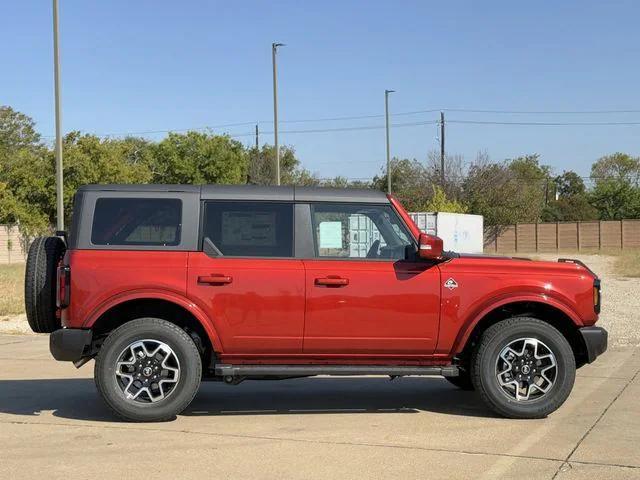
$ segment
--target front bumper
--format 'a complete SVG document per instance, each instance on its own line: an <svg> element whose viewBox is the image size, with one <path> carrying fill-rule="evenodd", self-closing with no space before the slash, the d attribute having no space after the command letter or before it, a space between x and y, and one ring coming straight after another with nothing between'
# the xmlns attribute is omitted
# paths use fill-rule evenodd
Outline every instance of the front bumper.
<svg viewBox="0 0 640 480"><path fill-rule="evenodd" d="M73 329L69 328L64 328L55 331L50 334L50 351L53 357L59 361L70 361L75 362L90 354L92 338L93 334L92 330Z"/></svg>
<svg viewBox="0 0 640 480"><path fill-rule="evenodd" d="M592 363L596 358L607 350L608 340L608 333L604 328L591 326L593 327L585 327L578 329L583 339L586 349L587 358L586 359L588 363Z"/></svg>

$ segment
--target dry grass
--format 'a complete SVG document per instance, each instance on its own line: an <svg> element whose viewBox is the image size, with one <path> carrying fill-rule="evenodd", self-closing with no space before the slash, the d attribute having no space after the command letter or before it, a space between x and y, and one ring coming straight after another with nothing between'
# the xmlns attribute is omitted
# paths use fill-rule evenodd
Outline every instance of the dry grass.
<svg viewBox="0 0 640 480"><path fill-rule="evenodd" d="M24 264L13 264L9 265L0 265L0 317L20 314L24 312Z"/></svg>
<svg viewBox="0 0 640 480"><path fill-rule="evenodd" d="M640 249L631 249L627 250L613 249L606 249L604 250L579 251L541 252L526 253L522 252L512 253L514 252L499 252L498 255L521 257L529 258L533 260L549 259L554 258L580 258L586 255L608 257L615 257L613 273L620 276L635 278L640 278ZM484 252L489 255L495 253L489 252Z"/></svg>
<svg viewBox="0 0 640 480"><path fill-rule="evenodd" d="M618 256L614 265L615 273L628 277L632 277L636 278L640 277L640 250L628 250L630 251L625 251Z"/></svg>

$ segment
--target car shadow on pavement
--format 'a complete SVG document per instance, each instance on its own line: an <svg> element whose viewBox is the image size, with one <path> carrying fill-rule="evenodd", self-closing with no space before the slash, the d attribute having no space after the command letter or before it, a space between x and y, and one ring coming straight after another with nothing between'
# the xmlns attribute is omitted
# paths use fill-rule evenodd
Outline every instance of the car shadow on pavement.
<svg viewBox="0 0 640 480"><path fill-rule="evenodd" d="M464 392L451 385L445 379L433 378L405 377L391 381L385 377L317 377L274 381L246 381L234 387L218 382L203 382L199 392L193 402L181 415L188 416L303 414L344 413L415 413L424 411L462 416L491 417L496 416L483 406L479 397L473 392ZM99 396L91 379L35 379L31 380L0 380L0 413L16 415L37 416L44 412L51 412L56 417L79 420L112 422L117 420L104 404Z"/></svg>

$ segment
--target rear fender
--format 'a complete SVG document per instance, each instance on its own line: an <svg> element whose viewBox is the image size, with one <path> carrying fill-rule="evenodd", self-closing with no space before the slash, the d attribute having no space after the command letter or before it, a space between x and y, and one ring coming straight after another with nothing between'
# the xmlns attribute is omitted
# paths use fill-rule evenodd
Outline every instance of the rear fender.
<svg viewBox="0 0 640 480"><path fill-rule="evenodd" d="M119 305L132 300L151 299L164 300L176 304L191 313L202 326L207 334L216 352L223 352L222 345L215 329L211 322L201 309L195 304L187 298L173 292L152 290L135 290L125 292L110 299L102 304L92 312L82 325L82 328L92 328L96 321L106 312Z"/></svg>

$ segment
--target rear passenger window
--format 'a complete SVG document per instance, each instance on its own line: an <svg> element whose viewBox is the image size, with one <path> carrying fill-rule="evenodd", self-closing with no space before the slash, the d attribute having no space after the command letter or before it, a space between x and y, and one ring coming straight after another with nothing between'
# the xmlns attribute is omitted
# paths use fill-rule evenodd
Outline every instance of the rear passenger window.
<svg viewBox="0 0 640 480"><path fill-rule="evenodd" d="M287 257L293 257L293 205L286 203L248 202L206 202L205 209L203 231L203 237L208 238L224 256Z"/></svg>
<svg viewBox="0 0 640 480"><path fill-rule="evenodd" d="M120 198L99 198L96 202L93 219L91 241L95 245L150 246L174 246L180 244L182 202L178 199Z"/></svg>

